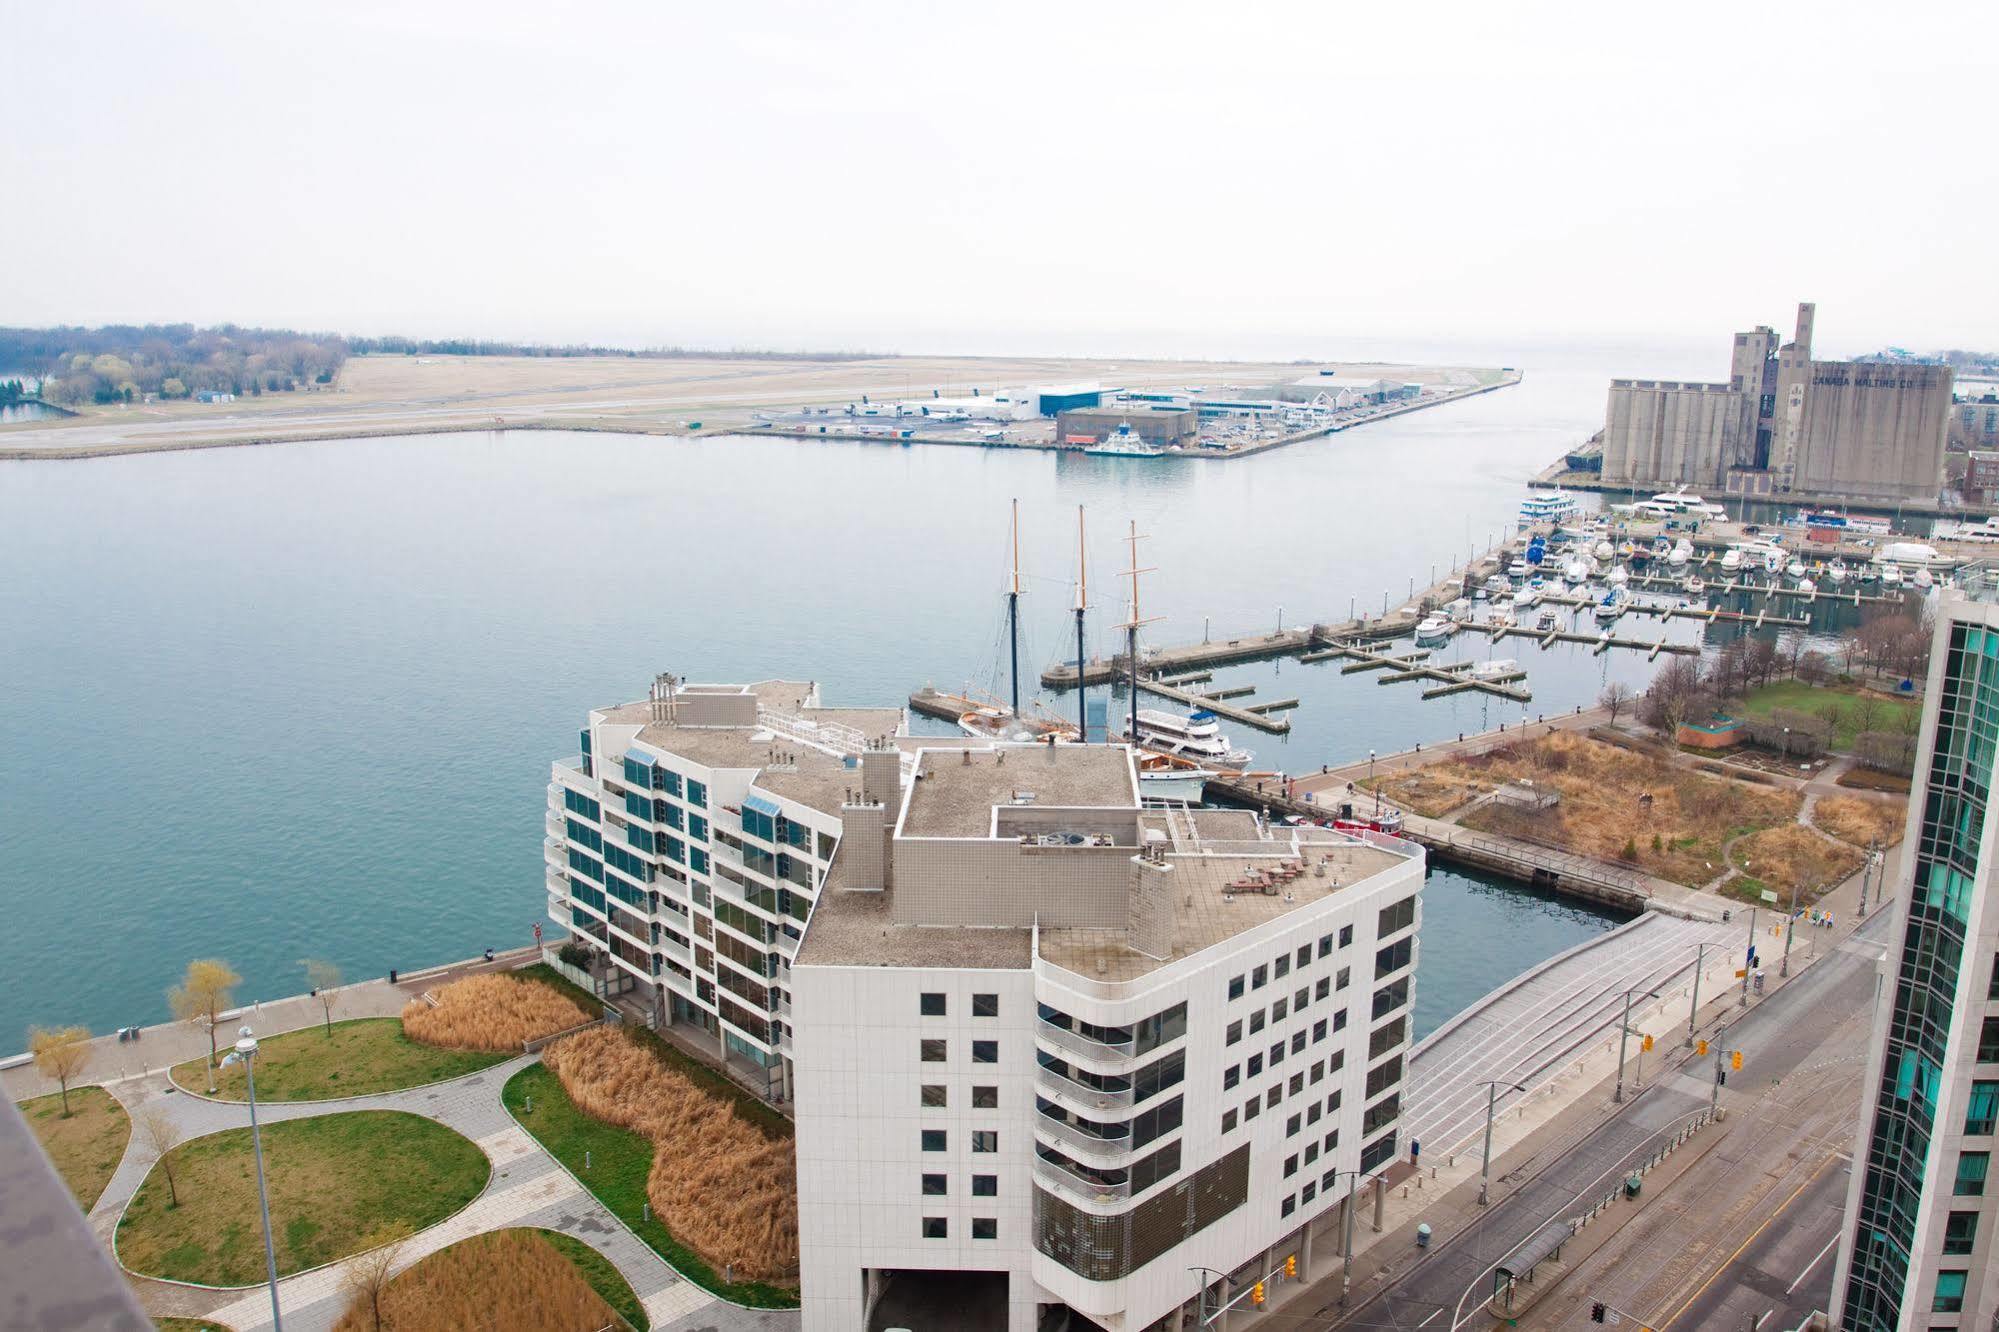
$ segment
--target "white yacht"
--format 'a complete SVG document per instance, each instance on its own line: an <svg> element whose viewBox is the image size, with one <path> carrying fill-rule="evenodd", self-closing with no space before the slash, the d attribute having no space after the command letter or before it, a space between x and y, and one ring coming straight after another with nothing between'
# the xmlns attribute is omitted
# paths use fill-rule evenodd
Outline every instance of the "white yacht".
<svg viewBox="0 0 1999 1332"><path fill-rule="evenodd" d="M1459 630L1457 623L1440 612L1432 612L1417 625L1414 632L1414 640L1418 646L1430 647L1442 645Z"/></svg>
<svg viewBox="0 0 1999 1332"><path fill-rule="evenodd" d="M1490 681L1517 674L1520 668L1516 659L1493 659L1475 664L1468 673L1471 678Z"/></svg>
<svg viewBox="0 0 1999 1332"><path fill-rule="evenodd" d="M1613 588L1622 588L1628 581L1629 575L1624 566L1620 565L1612 568L1605 577L1605 582Z"/></svg>
<svg viewBox="0 0 1999 1332"><path fill-rule="evenodd" d="M1706 588L1706 582L1697 575L1689 575L1684 582L1683 587L1688 596L1697 597L1704 595Z"/></svg>
<svg viewBox="0 0 1999 1332"><path fill-rule="evenodd" d="M1693 554L1693 548L1690 542L1683 539L1672 546L1666 556L1667 564L1675 568L1682 568L1688 564Z"/></svg>
<svg viewBox="0 0 1999 1332"><path fill-rule="evenodd" d="M1797 590L1801 593L1808 595L1816 594L1817 586L1816 582L1808 577L1804 577L1797 583Z"/></svg>
<svg viewBox="0 0 1999 1332"><path fill-rule="evenodd" d="M1845 582L1849 576L1849 570L1842 560L1834 560L1825 570L1827 577L1832 584L1837 586Z"/></svg>
<svg viewBox="0 0 1999 1332"><path fill-rule="evenodd" d="M1579 509L1579 501L1575 495L1557 489L1549 494L1535 494L1522 501L1519 511L1520 522L1530 524L1543 522L1558 523L1575 515Z"/></svg>
<svg viewBox="0 0 1999 1332"><path fill-rule="evenodd" d="M1516 614L1537 604L1541 595L1541 589L1530 584L1516 591L1513 597L1512 606Z"/></svg>
<svg viewBox="0 0 1999 1332"><path fill-rule="evenodd" d="M1805 578L1807 571L1806 567L1801 560L1793 556L1786 565L1785 572L1788 577L1794 580L1801 580Z"/></svg>
<svg viewBox="0 0 1999 1332"><path fill-rule="evenodd" d="M1205 710L1179 714L1153 709L1140 709L1137 714L1137 744L1163 753L1198 759L1237 768L1246 766L1253 756L1249 751L1234 748L1220 730L1215 714Z"/></svg>
<svg viewBox="0 0 1999 1332"><path fill-rule="evenodd" d="M1628 598L1621 588L1613 587L1594 608L1593 614L1600 623L1609 623L1621 616L1627 606Z"/></svg>
<svg viewBox="0 0 1999 1332"><path fill-rule="evenodd" d="M1742 549L1731 547L1721 555L1719 566L1722 570L1732 573L1739 571L1743 567L1744 559Z"/></svg>
<svg viewBox="0 0 1999 1332"><path fill-rule="evenodd" d="M1903 580L1901 567L1892 563L1885 563L1880 568L1880 581L1884 587L1901 587Z"/></svg>
<svg viewBox="0 0 1999 1332"><path fill-rule="evenodd" d="M1593 558L1600 562L1608 562L1614 557L1615 549L1611 541L1607 539L1601 539L1595 545L1592 551Z"/></svg>
<svg viewBox="0 0 1999 1332"><path fill-rule="evenodd" d="M1563 571L1564 578L1572 585L1579 587L1587 582L1591 573L1590 563L1581 556L1573 556L1565 565Z"/></svg>
<svg viewBox="0 0 1999 1332"><path fill-rule="evenodd" d="M1720 506L1708 503L1699 495L1686 492L1683 487L1674 491L1656 494L1648 500L1632 506L1639 514L1656 517L1668 517L1689 516L1701 518L1725 516L1725 510Z"/></svg>

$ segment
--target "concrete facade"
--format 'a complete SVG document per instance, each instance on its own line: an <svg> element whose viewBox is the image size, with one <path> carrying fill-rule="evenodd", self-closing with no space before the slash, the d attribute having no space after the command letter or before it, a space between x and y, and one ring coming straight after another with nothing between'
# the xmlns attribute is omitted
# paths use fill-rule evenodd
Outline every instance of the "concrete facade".
<svg viewBox="0 0 1999 1332"><path fill-rule="evenodd" d="M1935 500L1942 485L1945 441L1950 422L1952 373L1947 365L1824 361L1812 358L1815 307L1801 304L1793 339L1782 344L1767 325L1735 335L1727 383L1704 383L1619 379L1611 382L1603 434L1602 471L1607 482L1635 486L1690 484L1744 496L1796 492L1871 500Z"/></svg>
<svg viewBox="0 0 1999 1332"><path fill-rule="evenodd" d="M1119 432L1128 423L1131 433L1147 443L1169 445L1184 443L1196 437L1199 431L1199 416L1191 407L1163 408L1144 406L1132 408L1090 406L1060 411L1057 417L1057 437L1064 439L1086 435L1101 440Z"/></svg>

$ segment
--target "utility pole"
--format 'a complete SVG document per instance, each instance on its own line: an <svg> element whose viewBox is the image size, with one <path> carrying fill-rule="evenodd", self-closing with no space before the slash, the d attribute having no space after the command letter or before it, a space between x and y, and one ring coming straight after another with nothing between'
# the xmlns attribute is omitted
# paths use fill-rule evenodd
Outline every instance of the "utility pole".
<svg viewBox="0 0 1999 1332"><path fill-rule="evenodd" d="M1508 1084L1500 1080L1490 1080L1485 1083L1488 1088L1488 1107L1484 1132L1480 1188L1477 1205L1484 1206L1488 1204L1489 1176L1497 1090L1502 1084L1524 1094L1526 1089L1523 1084Z"/></svg>
<svg viewBox="0 0 1999 1332"><path fill-rule="evenodd" d="M1686 1047L1692 1048L1695 1041L1695 1031L1699 1006L1699 994L1704 960L1705 940L1696 945L1698 949L1691 999Z"/></svg>
<svg viewBox="0 0 1999 1332"><path fill-rule="evenodd" d="M1785 927L1784 946L1780 964L1780 978L1788 976L1788 963L1795 927L1797 912L1797 883L1794 877L1791 889L1789 912Z"/></svg>
<svg viewBox="0 0 1999 1332"><path fill-rule="evenodd" d="M1748 943L1745 954L1745 964L1743 974L1743 987L1740 1008L1746 1011L1751 983L1756 942L1756 922L1757 908L1752 906L1749 930Z"/></svg>
<svg viewBox="0 0 1999 1332"><path fill-rule="evenodd" d="M1019 561L1018 518L1018 498L1012 501L1011 545L1012 553L1012 568L1008 594L1008 625L1011 671L1011 708L1016 721L1020 716L1018 605L1021 592ZM1079 688L1080 684L1080 665L1079 661Z"/></svg>
<svg viewBox="0 0 1999 1332"><path fill-rule="evenodd" d="M1726 1025L1717 1031L1715 1039L1715 1067L1711 1098L1711 1117L1718 1109L1718 1097L1723 1078L1723 1061L1724 1057L1723 1044L1727 1028Z"/></svg>
<svg viewBox="0 0 1999 1332"><path fill-rule="evenodd" d="M1618 1076L1614 1094L1614 1100L1621 1103L1624 1099L1624 1074L1630 1025L1629 1019L1633 994L1640 993L1640 987L1631 987L1624 992L1623 1018L1620 1029ZM1644 991L1646 997L1658 997L1658 991Z"/></svg>

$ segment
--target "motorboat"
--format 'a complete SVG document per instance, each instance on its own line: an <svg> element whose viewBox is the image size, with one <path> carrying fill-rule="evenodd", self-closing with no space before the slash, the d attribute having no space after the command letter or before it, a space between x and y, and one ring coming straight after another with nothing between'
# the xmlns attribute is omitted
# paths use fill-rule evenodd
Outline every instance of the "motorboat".
<svg viewBox="0 0 1999 1332"><path fill-rule="evenodd" d="M1763 552L1763 564L1766 571L1774 577L1784 569L1787 562L1785 554L1780 548L1773 547Z"/></svg>
<svg viewBox="0 0 1999 1332"><path fill-rule="evenodd" d="M1842 561L1836 560L1825 568L1826 576L1831 583L1836 586L1845 582L1849 576L1849 570Z"/></svg>
<svg viewBox="0 0 1999 1332"><path fill-rule="evenodd" d="M1206 782L1218 775L1215 771L1176 756L1140 752L1139 764L1139 792L1144 803L1199 805L1204 798Z"/></svg>
<svg viewBox="0 0 1999 1332"><path fill-rule="evenodd" d="M1722 555L1718 566L1725 571L1732 573L1739 571L1743 567L1744 559L1742 550L1735 547L1730 547Z"/></svg>
<svg viewBox="0 0 1999 1332"><path fill-rule="evenodd" d="M1698 597L1703 595L1706 590L1706 582L1697 575L1688 575L1683 584L1684 591L1690 596Z"/></svg>
<svg viewBox="0 0 1999 1332"><path fill-rule="evenodd" d="M1440 612L1432 612L1417 625L1414 632L1414 639L1417 645L1426 647L1442 645L1459 630L1458 624Z"/></svg>
<svg viewBox="0 0 1999 1332"><path fill-rule="evenodd" d="M1605 581L1613 588L1622 588L1629 580L1628 571L1621 565L1612 568L1605 576Z"/></svg>
<svg viewBox="0 0 1999 1332"><path fill-rule="evenodd" d="M1627 606L1627 598L1620 588L1612 588L1593 609L1594 616L1600 623L1609 623L1621 616Z"/></svg>
<svg viewBox="0 0 1999 1332"><path fill-rule="evenodd" d="M1801 580L1805 578L1807 571L1806 567L1800 559L1792 556L1785 568L1786 575L1793 580Z"/></svg>
<svg viewBox="0 0 1999 1332"><path fill-rule="evenodd" d="M1678 569L1687 565L1691 559L1693 552L1692 544L1684 539L1673 545L1667 554L1666 559L1668 565Z"/></svg>
<svg viewBox="0 0 1999 1332"><path fill-rule="evenodd" d="M1530 575L1532 567L1524 554L1516 554L1509 562L1506 568L1507 575L1515 579L1524 579Z"/></svg>
<svg viewBox="0 0 1999 1332"><path fill-rule="evenodd" d="M1153 709L1141 709L1136 713L1137 733L1133 738L1140 746L1167 754L1197 759L1239 769L1247 765L1254 756L1248 751L1235 748L1220 730L1215 714L1204 709L1176 713Z"/></svg>
<svg viewBox="0 0 1999 1332"><path fill-rule="evenodd" d="M1485 597L1495 600L1509 594L1511 589L1511 583L1504 575L1495 573L1486 579L1480 590Z"/></svg>
<svg viewBox="0 0 1999 1332"><path fill-rule="evenodd" d="M1817 590L1817 584L1813 579L1806 577L1799 580L1797 590L1801 593L1807 595L1815 594Z"/></svg>
<svg viewBox="0 0 1999 1332"><path fill-rule="evenodd" d="M1542 611L1537 620L1537 628L1544 633L1558 628L1558 617L1555 611L1551 609Z"/></svg>
<svg viewBox="0 0 1999 1332"><path fill-rule="evenodd" d="M1580 557L1573 557L1566 564L1563 571L1564 577L1570 584L1580 587L1588 581L1591 571L1588 561Z"/></svg>
<svg viewBox="0 0 1999 1332"><path fill-rule="evenodd" d="M1492 603L1485 621L1486 626L1494 628L1511 628L1515 626L1516 619L1511 609L1505 604L1496 601Z"/></svg>
<svg viewBox="0 0 1999 1332"><path fill-rule="evenodd" d="M1516 614L1520 611L1530 608L1539 602L1541 589L1531 584L1518 590L1514 595L1512 601L1512 606Z"/></svg>
<svg viewBox="0 0 1999 1332"><path fill-rule="evenodd" d="M1919 566L1913 572L1912 579L1914 586L1920 589L1927 590L1933 587L1935 583L1935 578L1928 566Z"/></svg>
<svg viewBox="0 0 1999 1332"><path fill-rule="evenodd" d="M1087 455L1102 456L1153 458L1164 456L1167 450L1148 442L1132 431L1130 421L1120 423L1117 429L1102 441L1085 447L1083 451Z"/></svg>
<svg viewBox="0 0 1999 1332"><path fill-rule="evenodd" d="M1882 565L1880 569L1880 581L1884 587L1901 587L1903 580L1901 567L1891 563Z"/></svg>
<svg viewBox="0 0 1999 1332"><path fill-rule="evenodd" d="M1474 664L1468 674L1471 678L1489 682L1520 674L1520 669L1516 659L1493 659Z"/></svg>

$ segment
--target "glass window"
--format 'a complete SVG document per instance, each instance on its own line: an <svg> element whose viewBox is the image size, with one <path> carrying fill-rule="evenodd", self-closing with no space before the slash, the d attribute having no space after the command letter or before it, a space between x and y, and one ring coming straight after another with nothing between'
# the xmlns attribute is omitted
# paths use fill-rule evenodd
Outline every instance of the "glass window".
<svg viewBox="0 0 1999 1332"><path fill-rule="evenodd" d="M1351 978L1351 967L1341 967L1336 975L1336 988L1343 990L1349 986Z"/></svg>
<svg viewBox="0 0 1999 1332"><path fill-rule="evenodd" d="M1999 1081L1982 1080L1973 1082L1968 1102L1964 1133L1968 1135L1989 1135L1995 1131L1995 1120L1999 1118Z"/></svg>
<svg viewBox="0 0 1999 1332"><path fill-rule="evenodd" d="M1256 1118L1261 1112L1262 1106L1260 1098L1252 1096L1243 1105L1243 1119L1247 1121Z"/></svg>
<svg viewBox="0 0 1999 1332"><path fill-rule="evenodd" d="M973 1218L972 1223L972 1239L977 1240L993 1240L997 1238L997 1218Z"/></svg>
<svg viewBox="0 0 1999 1332"><path fill-rule="evenodd" d="M1329 955L1332 950L1333 937L1330 933L1321 937L1318 941L1317 955L1322 958Z"/></svg>
<svg viewBox="0 0 1999 1332"><path fill-rule="evenodd" d="M947 1041L940 1039L925 1039L920 1041L920 1057L922 1062L945 1062L947 1058Z"/></svg>
<svg viewBox="0 0 1999 1332"><path fill-rule="evenodd" d="M998 1108L998 1089L996 1085L974 1085L972 1092L972 1105L974 1109L991 1108Z"/></svg>
<svg viewBox="0 0 1999 1332"><path fill-rule="evenodd" d="M977 1017L996 1017L998 1013L998 997L997 993L989 994L974 993L972 1001L972 1016Z"/></svg>
<svg viewBox="0 0 1999 1332"><path fill-rule="evenodd" d="M1271 1010L1271 1022L1282 1021L1289 1013L1289 1000L1280 997L1273 1004Z"/></svg>
<svg viewBox="0 0 1999 1332"><path fill-rule="evenodd" d="M1263 1055L1259 1053L1250 1056L1247 1062L1247 1075L1253 1078L1261 1073L1263 1068Z"/></svg>
<svg viewBox="0 0 1999 1332"><path fill-rule="evenodd" d="M1985 1017L1982 1022L1978 1046L1977 1059L1979 1063L1999 1063L1999 1017Z"/></svg>
<svg viewBox="0 0 1999 1332"><path fill-rule="evenodd" d="M1296 952L1295 959L1296 965L1301 968L1307 965L1311 958L1311 946L1307 944L1299 947Z"/></svg>
<svg viewBox="0 0 1999 1332"><path fill-rule="evenodd" d="M921 1177L921 1193L925 1196L942 1196L947 1194L947 1178L944 1174L924 1173Z"/></svg>
<svg viewBox="0 0 1999 1332"><path fill-rule="evenodd" d="M1351 946L1353 935L1353 925L1347 925L1340 928L1338 935L1338 947L1343 948Z"/></svg>
<svg viewBox="0 0 1999 1332"><path fill-rule="evenodd" d="M1971 1254L1975 1243L1978 1218L1978 1213L1967 1211L1953 1211L1948 1214L1942 1252L1947 1255L1962 1256Z"/></svg>
<svg viewBox="0 0 1999 1332"><path fill-rule="evenodd" d="M1259 965L1252 970L1251 977L1251 988L1260 989L1268 983L1268 968L1264 965Z"/></svg>
<svg viewBox="0 0 1999 1332"><path fill-rule="evenodd" d="M979 1197L992 1197L997 1195L997 1176L988 1174L974 1174L972 1178L972 1195Z"/></svg>
<svg viewBox="0 0 1999 1332"><path fill-rule="evenodd" d="M1292 1215L1296 1208L1296 1195L1287 1195L1283 1200L1281 1207L1281 1215L1285 1217Z"/></svg>
<svg viewBox="0 0 1999 1332"><path fill-rule="evenodd" d="M1932 1312L1944 1313L1961 1312L1967 1276L1965 1271L1939 1271L1932 1306Z"/></svg>
<svg viewBox="0 0 1999 1332"><path fill-rule="evenodd" d="M1288 1117L1286 1125L1286 1136L1295 1136L1301 1131L1303 1122L1301 1113L1294 1113Z"/></svg>
<svg viewBox="0 0 1999 1332"><path fill-rule="evenodd" d="M948 1219L941 1217L924 1217L922 1221L922 1236L926 1239L943 1239L948 1237Z"/></svg>
<svg viewBox="0 0 1999 1332"><path fill-rule="evenodd" d="M998 1149L997 1145L998 1133L994 1130L974 1130L972 1134L972 1152L982 1154L996 1153Z"/></svg>
<svg viewBox="0 0 1999 1332"><path fill-rule="evenodd" d="M1291 959L1289 954L1281 955L1275 959L1273 974L1275 978L1282 978L1289 974Z"/></svg>
<svg viewBox="0 0 1999 1332"><path fill-rule="evenodd" d="M1296 1174L1299 1166L1299 1157L1295 1154L1285 1159L1283 1170L1283 1178L1289 1178Z"/></svg>
<svg viewBox="0 0 1999 1332"><path fill-rule="evenodd" d="M1306 1032L1300 1031L1293 1033L1290 1039L1290 1052L1294 1054L1300 1053L1306 1048Z"/></svg>
<svg viewBox="0 0 1999 1332"><path fill-rule="evenodd" d="M1227 996L1229 1000L1238 999L1245 991L1245 976L1238 975L1229 979Z"/></svg>
<svg viewBox="0 0 1999 1332"><path fill-rule="evenodd" d="M920 994L920 1016L945 1016L947 1012L946 996L942 993L928 992Z"/></svg>
<svg viewBox="0 0 1999 1332"><path fill-rule="evenodd" d="M1985 1185L1989 1162L1989 1152L1973 1152L1959 1153L1953 1193L1958 1196L1982 1196L1985 1191Z"/></svg>
<svg viewBox="0 0 1999 1332"><path fill-rule="evenodd" d="M1240 1082L1240 1065L1230 1065L1224 1072L1223 1084L1224 1090L1234 1089Z"/></svg>
<svg viewBox="0 0 1999 1332"><path fill-rule="evenodd" d="M1243 1036L1243 1025L1241 1020L1237 1020L1228 1024L1225 1036L1225 1045L1233 1045L1240 1042Z"/></svg>
<svg viewBox="0 0 1999 1332"><path fill-rule="evenodd" d="M948 1088L942 1084L923 1084L920 1090L920 1104L927 1108L939 1108L946 1107L948 1103Z"/></svg>
<svg viewBox="0 0 1999 1332"><path fill-rule="evenodd" d="M1282 1097L1283 1089L1282 1085L1274 1085L1268 1089L1265 1099L1266 1108L1273 1108L1278 1105Z"/></svg>
<svg viewBox="0 0 1999 1332"><path fill-rule="evenodd" d="M707 789L704 783L690 778L686 782L686 798L689 803L697 807L705 808L707 804Z"/></svg>
<svg viewBox="0 0 1999 1332"><path fill-rule="evenodd" d="M1225 1134L1234 1130L1238 1123L1238 1111L1232 1108L1225 1112L1222 1118L1221 1132Z"/></svg>
<svg viewBox="0 0 1999 1332"><path fill-rule="evenodd" d="M1302 1011L1308 1006L1310 999L1310 992L1308 988L1301 988L1295 992L1293 999L1293 1011Z"/></svg>
<svg viewBox="0 0 1999 1332"><path fill-rule="evenodd" d="M1249 1033L1253 1034L1264 1030L1266 1023L1266 1011L1260 1008L1250 1015Z"/></svg>
<svg viewBox="0 0 1999 1332"><path fill-rule="evenodd" d="M920 1131L921 1150L925 1152L942 1152L948 1150L948 1138L945 1130L927 1130Z"/></svg>
<svg viewBox="0 0 1999 1332"><path fill-rule="evenodd" d="M972 1042L973 1063L990 1064L998 1062L998 1042L994 1040L976 1040Z"/></svg>
<svg viewBox="0 0 1999 1332"><path fill-rule="evenodd" d="M1315 986L1315 994L1318 999L1323 1000L1329 997L1331 981L1329 977L1320 977Z"/></svg>

